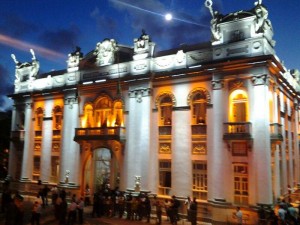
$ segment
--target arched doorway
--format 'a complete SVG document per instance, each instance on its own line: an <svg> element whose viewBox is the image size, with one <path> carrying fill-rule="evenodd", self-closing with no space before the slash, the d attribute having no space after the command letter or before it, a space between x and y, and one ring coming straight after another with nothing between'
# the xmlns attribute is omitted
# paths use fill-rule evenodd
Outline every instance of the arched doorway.
<svg viewBox="0 0 300 225"><path fill-rule="evenodd" d="M113 189L119 186L120 175L118 162L115 156L111 151L110 149L106 148L98 148L93 151L93 155L87 162L85 166L85 184L89 184L90 188L91 186L94 191L96 191L108 185Z"/></svg>

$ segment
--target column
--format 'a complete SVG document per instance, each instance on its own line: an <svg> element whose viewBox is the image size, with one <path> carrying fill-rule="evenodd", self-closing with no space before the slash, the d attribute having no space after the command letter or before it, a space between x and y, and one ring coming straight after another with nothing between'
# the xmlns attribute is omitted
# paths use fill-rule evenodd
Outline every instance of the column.
<svg viewBox="0 0 300 225"><path fill-rule="evenodd" d="M80 176L80 146L73 139L75 135L75 128L78 128L79 120L79 110L78 103L77 90L69 90L65 92L64 106L63 119L62 137L61 144L60 167L60 175L59 179L60 181L60 185L71 186L71 187L75 186L79 186Z"/></svg>
<svg viewBox="0 0 300 225"><path fill-rule="evenodd" d="M207 143L208 149L207 153L208 191L208 200L214 202L218 203L222 203L227 202L232 192L223 187L232 187L232 182L227 176L232 173L230 164L228 156L228 151L223 142L223 125L225 120L226 112L229 110L226 106L225 102L228 102L227 97L224 90L224 81L219 79L212 81L212 107L207 109Z"/></svg>
<svg viewBox="0 0 300 225"><path fill-rule="evenodd" d="M288 135L288 159L289 157L288 164L288 175L289 173L288 179L289 177L288 184L292 187L294 187L294 158L292 146L293 141L292 138L292 121L290 120L288 120L288 127L287 131Z"/></svg>
<svg viewBox="0 0 300 225"><path fill-rule="evenodd" d="M14 179L16 179L16 173L17 167L16 163L18 159L17 156L17 150L16 146L13 141L10 141L9 155L8 172L8 176L10 176ZM19 130L19 129L17 126L17 116L16 107L17 106L13 105L12 113L11 128L11 132Z"/></svg>
<svg viewBox="0 0 300 225"><path fill-rule="evenodd" d="M285 133L286 128L285 125L286 119L285 117L281 117L282 131L283 138L283 142L281 144L281 176L282 174L281 180L282 180L281 184L281 188L282 192L281 195L286 194L287 192L288 178L287 180L288 175L287 160L286 149L286 145L285 141L287 137L286 136L286 131Z"/></svg>
<svg viewBox="0 0 300 225"><path fill-rule="evenodd" d="M126 144L124 162L125 169L124 174L125 179L127 179L125 186L131 189L135 187L135 176L141 176L141 190L148 190L150 187L150 182L154 182L153 180L149 180L149 171L153 169L149 162L150 154L150 142L151 142L150 138L151 126L153 126L150 119L151 117L151 101L152 89L149 87L150 83L145 83L138 86L139 87L133 86L130 87L129 95L128 112L129 110L126 132L128 134Z"/></svg>
<svg viewBox="0 0 300 225"><path fill-rule="evenodd" d="M34 132L34 128L32 120L32 110L33 104L29 98L25 104L25 117L24 128L25 132L24 136L24 140L23 157L22 162L21 181L24 182L31 181L32 179L33 165L33 144Z"/></svg>
<svg viewBox="0 0 300 225"><path fill-rule="evenodd" d="M50 182L51 170L51 158L52 146L53 126L52 114L53 106L53 100L46 100L45 103L44 116L43 123L42 138L41 159L41 167L40 178L43 183L48 183Z"/></svg>
<svg viewBox="0 0 300 225"><path fill-rule="evenodd" d="M294 150L295 170L295 181L298 187L300 186L299 182L300 182L300 177L299 169L300 171L299 152L299 141L298 137L299 129L298 131L299 123L298 117L299 115L299 104L297 100L295 100L294 105L294 125L293 123L294 138L293 143L294 141Z"/></svg>
<svg viewBox="0 0 300 225"><path fill-rule="evenodd" d="M256 188L253 187L251 190L251 194L256 196L256 203L265 204L273 204L272 193L272 183L271 160L270 130L269 102L269 98L268 75L260 75L258 76L252 77L253 89L253 98L250 106L252 110L251 113L251 117L253 122L252 127L253 136L252 161L249 167L250 172Z"/></svg>
<svg viewBox="0 0 300 225"><path fill-rule="evenodd" d="M279 198L280 196L280 184L281 180L280 173L280 145L277 143L275 143L274 146L274 171L273 169L274 177L274 187L273 185L274 191L274 195L275 199ZM280 114L280 110L278 102L278 99L277 88L274 88L273 97L273 123L278 124L279 124ZM280 128L277 132L281 132Z"/></svg>
<svg viewBox="0 0 300 225"><path fill-rule="evenodd" d="M191 117L189 108L178 108L180 109L173 108L172 119L172 194L179 196L191 196L192 178L192 171L191 148Z"/></svg>

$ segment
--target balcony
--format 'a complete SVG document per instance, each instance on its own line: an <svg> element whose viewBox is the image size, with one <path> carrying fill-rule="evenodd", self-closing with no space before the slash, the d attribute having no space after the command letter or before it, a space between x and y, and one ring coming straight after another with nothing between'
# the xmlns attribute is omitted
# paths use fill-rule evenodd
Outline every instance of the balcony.
<svg viewBox="0 0 300 225"><path fill-rule="evenodd" d="M14 141L24 141L25 131L26 130L17 130L15 131L11 131L11 139Z"/></svg>
<svg viewBox="0 0 300 225"><path fill-rule="evenodd" d="M76 128L75 131L75 135L74 139L75 141L88 140L121 140L119 141L125 140L125 128L123 127L104 127L106 128L98 127L94 127L92 128Z"/></svg>
<svg viewBox="0 0 300 225"><path fill-rule="evenodd" d="M277 123L274 123L270 124L270 135L271 141L283 141L282 129L282 125Z"/></svg>
<svg viewBox="0 0 300 225"><path fill-rule="evenodd" d="M226 140L252 140L252 124L249 122L227 122L229 123L224 123L224 132L223 139Z"/></svg>

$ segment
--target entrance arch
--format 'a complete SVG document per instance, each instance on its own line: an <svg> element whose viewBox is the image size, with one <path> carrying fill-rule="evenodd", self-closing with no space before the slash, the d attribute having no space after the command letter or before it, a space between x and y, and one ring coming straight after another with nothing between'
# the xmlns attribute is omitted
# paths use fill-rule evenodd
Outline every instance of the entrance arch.
<svg viewBox="0 0 300 225"><path fill-rule="evenodd" d="M95 191L105 187L105 185L109 185L111 189L113 189L119 186L120 175L119 166L118 162L115 156L111 150L107 148L98 148L93 151L92 156L88 160L85 165L84 175L85 179L84 183L89 185Z"/></svg>

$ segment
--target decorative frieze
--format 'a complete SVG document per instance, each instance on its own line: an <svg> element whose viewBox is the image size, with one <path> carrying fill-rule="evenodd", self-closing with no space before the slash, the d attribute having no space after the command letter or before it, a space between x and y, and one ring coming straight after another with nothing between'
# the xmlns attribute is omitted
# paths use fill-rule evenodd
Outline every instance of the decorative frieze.
<svg viewBox="0 0 300 225"><path fill-rule="evenodd" d="M171 143L160 143L159 148L159 153L162 154L170 154L172 153L171 148Z"/></svg>
<svg viewBox="0 0 300 225"><path fill-rule="evenodd" d="M207 147L205 142L200 142L198 143L193 143L192 146L192 154L197 155L206 155L207 153Z"/></svg>

